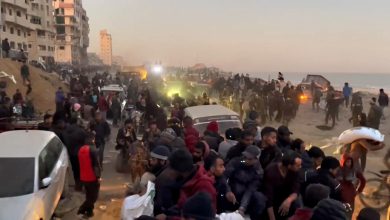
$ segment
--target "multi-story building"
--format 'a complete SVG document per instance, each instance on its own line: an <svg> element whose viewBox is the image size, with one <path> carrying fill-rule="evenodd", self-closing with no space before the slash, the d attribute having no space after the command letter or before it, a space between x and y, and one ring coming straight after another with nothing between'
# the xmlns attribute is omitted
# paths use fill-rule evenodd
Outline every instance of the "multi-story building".
<svg viewBox="0 0 390 220"><path fill-rule="evenodd" d="M28 42L27 38L29 33L34 30L33 26L30 22L30 18L28 13L30 8L29 1L25 0L1 0L1 16L2 30L0 35L2 40L7 38L10 44L12 50L18 50L22 49L26 51L28 50Z"/></svg>
<svg viewBox="0 0 390 220"><path fill-rule="evenodd" d="M88 23L89 21L85 10L83 9L81 0L54 0L53 4L55 11L56 40L55 56L56 62L80 65L84 65L88 63L87 49L89 45L89 25Z"/></svg>
<svg viewBox="0 0 390 220"><path fill-rule="evenodd" d="M104 64L110 66L112 65L112 39L111 34L108 33L107 30L103 30L101 31L100 32L100 57L103 61Z"/></svg>
<svg viewBox="0 0 390 220"><path fill-rule="evenodd" d="M26 52L28 52L28 56L30 60L37 60L41 57L44 61L53 61L54 55L54 41L55 35L53 23L53 13L52 0L1 0L1 20L2 30L0 34L2 40L7 38L10 44L12 50L18 50L22 49Z"/></svg>
<svg viewBox="0 0 390 220"><path fill-rule="evenodd" d="M53 7L52 0L30 0L30 8L29 12L30 22L34 30L29 33L27 38L28 44L29 58L33 60L39 60L40 58L46 61L46 63L54 63L55 45L55 31L54 24Z"/></svg>

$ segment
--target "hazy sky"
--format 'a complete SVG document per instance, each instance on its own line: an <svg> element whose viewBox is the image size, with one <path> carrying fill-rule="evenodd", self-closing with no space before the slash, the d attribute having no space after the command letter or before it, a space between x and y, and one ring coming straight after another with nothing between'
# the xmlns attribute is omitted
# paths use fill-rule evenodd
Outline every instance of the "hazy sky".
<svg viewBox="0 0 390 220"><path fill-rule="evenodd" d="M245 72L262 72L275 71L298 72L365 72L390 73L390 0L216 0L82 0L90 19L90 32L91 45L88 51L99 52L99 30L108 29L113 38L113 53L124 57L130 64L135 65L160 60L166 65L181 65L186 66L198 63L220 67L226 70Z"/></svg>

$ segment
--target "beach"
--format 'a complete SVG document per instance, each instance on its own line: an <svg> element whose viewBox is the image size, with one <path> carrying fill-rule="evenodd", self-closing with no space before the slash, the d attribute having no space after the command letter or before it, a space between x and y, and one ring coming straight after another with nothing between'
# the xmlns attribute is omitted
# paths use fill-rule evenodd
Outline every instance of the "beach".
<svg viewBox="0 0 390 220"><path fill-rule="evenodd" d="M282 72L286 82L290 82L293 84L297 84L301 83L304 78L309 74L316 75L320 75L324 77L330 81L332 86L337 90L341 90L345 82L348 82L351 87L353 88L353 92L362 91L371 93L376 95L382 87L386 92L390 92L390 84L387 82L390 82L390 74L380 73L304 73ZM278 77L278 73L256 73L248 74L252 77L256 78L260 78L267 81L270 79L275 79Z"/></svg>

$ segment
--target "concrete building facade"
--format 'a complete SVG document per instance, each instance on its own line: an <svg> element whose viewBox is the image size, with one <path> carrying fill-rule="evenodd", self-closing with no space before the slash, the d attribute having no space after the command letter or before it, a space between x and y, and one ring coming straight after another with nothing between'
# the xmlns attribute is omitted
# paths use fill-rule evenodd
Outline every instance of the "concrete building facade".
<svg viewBox="0 0 390 220"><path fill-rule="evenodd" d="M55 45L55 32L53 11L54 11L53 7L52 0L35 0L30 2L30 11L29 9L30 22L34 29L34 31L31 31L27 38L28 44L29 58L33 60L37 60L42 59L46 61L46 63L54 63Z"/></svg>
<svg viewBox="0 0 390 220"><path fill-rule="evenodd" d="M22 49L28 53L29 60L37 60L41 58L46 61L52 60L53 62L55 46L54 47L55 34L53 13L52 0L1 0L1 23L2 29L0 35L1 39L3 40L7 38L10 44L12 50L16 51Z"/></svg>
<svg viewBox="0 0 390 220"><path fill-rule="evenodd" d="M56 62L60 63L64 63L76 65L88 65L88 60L87 49L89 45L89 20L86 13L85 9L83 9L81 0L54 0L53 5L54 5L55 13L56 41L55 56Z"/></svg>
<svg viewBox="0 0 390 220"><path fill-rule="evenodd" d="M28 52L28 44L27 37L30 32L34 30L34 26L30 23L29 10L30 6L29 1L21 0L1 0L1 23L2 27L1 34L1 41L7 38L10 44L12 50L18 50L22 49Z"/></svg>
<svg viewBox="0 0 390 220"><path fill-rule="evenodd" d="M107 30L103 30L101 31L100 32L100 57L105 65L111 66L113 62L112 57L112 39L111 34L108 33Z"/></svg>

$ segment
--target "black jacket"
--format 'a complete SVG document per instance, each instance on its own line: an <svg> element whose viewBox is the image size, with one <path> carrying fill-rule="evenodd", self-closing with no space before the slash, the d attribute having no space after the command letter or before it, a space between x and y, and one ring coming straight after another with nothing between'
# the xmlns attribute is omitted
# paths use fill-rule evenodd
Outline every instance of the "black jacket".
<svg viewBox="0 0 390 220"><path fill-rule="evenodd" d="M388 106L389 104L389 98L387 94L385 93L381 93L379 96L378 100L379 106Z"/></svg>
<svg viewBox="0 0 390 220"><path fill-rule="evenodd" d="M86 134L85 130L78 125L76 124L70 124L65 130L62 135L65 143L64 143L67 148L68 152L71 156L75 156L77 157L80 147L84 145Z"/></svg>
<svg viewBox="0 0 390 220"><path fill-rule="evenodd" d="M205 130L203 139L207 142L210 148L218 152L218 148L220 143L224 141L223 137L222 137L217 133L212 132L208 131L206 131Z"/></svg>
<svg viewBox="0 0 390 220"><path fill-rule="evenodd" d="M317 172L312 175L313 176L308 177L308 182L304 185L307 185L315 183L319 183L323 185L328 186L330 189L330 198L341 201L341 188L340 184L337 180L337 179L333 177L331 173L327 170L321 169L321 168L317 170Z"/></svg>
<svg viewBox="0 0 390 220"><path fill-rule="evenodd" d="M278 146L270 146L269 147L262 149L261 154L259 160L261 164L263 169L266 169L270 163L280 162L282 157L282 153Z"/></svg>
<svg viewBox="0 0 390 220"><path fill-rule="evenodd" d="M291 144L290 142L284 141L281 139L280 138L277 142L277 145L282 152L286 152L287 150L291 150Z"/></svg>
<svg viewBox="0 0 390 220"><path fill-rule="evenodd" d="M243 152L244 152L247 146L240 142L235 145L236 146L231 147L227 153L225 161L228 162L234 158L239 157L241 157Z"/></svg>
<svg viewBox="0 0 390 220"><path fill-rule="evenodd" d="M264 172L259 163L252 167L247 167L244 163L242 157L232 159L228 164L226 168L225 175L229 183L227 191L230 191L234 193L241 207L247 208L249 204L252 194L258 189L263 178Z"/></svg>
<svg viewBox="0 0 390 220"><path fill-rule="evenodd" d="M155 183L155 191L156 193L154 199L154 214L155 216L163 213L165 214L169 213L169 209L174 206L177 202L179 198L180 192L180 187L177 183L175 175L175 171L168 167L168 168L164 169L157 177Z"/></svg>
<svg viewBox="0 0 390 220"><path fill-rule="evenodd" d="M117 150L128 148L132 145L131 144L137 140L136 138L136 134L135 134L134 130L132 131L130 135L126 136L126 132L125 128L121 128L120 130L119 128L116 139L117 144L116 149Z"/></svg>
<svg viewBox="0 0 390 220"><path fill-rule="evenodd" d="M111 131L109 125L106 121L103 122L96 123L98 122L91 123L91 127L90 125L91 130L95 131L96 135L95 136L95 142L98 149L100 146L105 144L105 139L110 135Z"/></svg>

